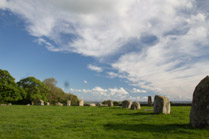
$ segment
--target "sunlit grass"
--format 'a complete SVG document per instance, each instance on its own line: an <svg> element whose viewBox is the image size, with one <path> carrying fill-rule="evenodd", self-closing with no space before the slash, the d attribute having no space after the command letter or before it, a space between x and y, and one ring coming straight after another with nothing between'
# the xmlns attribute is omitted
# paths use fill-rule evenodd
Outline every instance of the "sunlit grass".
<svg viewBox="0 0 209 139"><path fill-rule="evenodd" d="M127 109L123 109L120 107L80 107L74 106L70 107L48 106L0 106L0 138L69 138L150 138L209 138L209 130L204 130L192 129L189 125L189 117L190 107L172 107L171 114L169 115L156 115L151 112L153 111L143 111L146 109L152 109L152 107L144 107L140 110L135 111Z"/></svg>

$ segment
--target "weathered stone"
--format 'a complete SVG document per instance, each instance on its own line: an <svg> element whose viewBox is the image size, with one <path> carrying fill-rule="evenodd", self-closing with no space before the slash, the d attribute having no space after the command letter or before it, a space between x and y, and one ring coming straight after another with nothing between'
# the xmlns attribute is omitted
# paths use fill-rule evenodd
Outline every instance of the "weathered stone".
<svg viewBox="0 0 209 139"><path fill-rule="evenodd" d="M141 109L140 103L135 101L136 102L133 102L130 109L133 110Z"/></svg>
<svg viewBox="0 0 209 139"><path fill-rule="evenodd" d="M158 114L161 113L166 114L170 114L170 102L168 98L163 96L156 95L154 99L154 113Z"/></svg>
<svg viewBox="0 0 209 139"><path fill-rule="evenodd" d="M96 106L104 106L102 107L108 106L108 104L98 103L97 102Z"/></svg>
<svg viewBox="0 0 209 139"><path fill-rule="evenodd" d="M66 105L67 106L71 106L71 101L67 100Z"/></svg>
<svg viewBox="0 0 209 139"><path fill-rule="evenodd" d="M201 80L199 84L196 87L193 94L192 106L190 114L190 123L192 127L197 128L209 128L209 76L207 76L202 80Z"/></svg>
<svg viewBox="0 0 209 139"><path fill-rule="evenodd" d="M54 104L58 106L63 106L63 104L59 102L58 102Z"/></svg>
<svg viewBox="0 0 209 139"><path fill-rule="evenodd" d="M50 104L50 102L46 102L46 105L49 106Z"/></svg>
<svg viewBox="0 0 209 139"><path fill-rule="evenodd" d="M148 96L148 106L152 106L152 97L150 96Z"/></svg>
<svg viewBox="0 0 209 139"><path fill-rule="evenodd" d="M37 105L44 106L44 101L43 100L39 100L37 103Z"/></svg>
<svg viewBox="0 0 209 139"><path fill-rule="evenodd" d="M10 106L13 104L11 103L6 104L9 106Z"/></svg>
<svg viewBox="0 0 209 139"><path fill-rule="evenodd" d="M89 103L89 106L93 106L93 107L97 105L95 103L91 103L90 105Z"/></svg>
<svg viewBox="0 0 209 139"><path fill-rule="evenodd" d="M101 106L108 107L108 104L104 104Z"/></svg>
<svg viewBox="0 0 209 139"><path fill-rule="evenodd" d="M7 106L7 104L0 104L0 106Z"/></svg>
<svg viewBox="0 0 209 139"><path fill-rule="evenodd" d="M101 103L97 103L96 106L103 106L103 104Z"/></svg>
<svg viewBox="0 0 209 139"><path fill-rule="evenodd" d="M122 103L122 108L131 108L132 101L124 100Z"/></svg>
<svg viewBox="0 0 209 139"><path fill-rule="evenodd" d="M83 100L79 100L78 102L78 106L84 106L84 101Z"/></svg>
<svg viewBox="0 0 209 139"><path fill-rule="evenodd" d="M109 107L115 106L114 105L112 100L108 100L107 102Z"/></svg>

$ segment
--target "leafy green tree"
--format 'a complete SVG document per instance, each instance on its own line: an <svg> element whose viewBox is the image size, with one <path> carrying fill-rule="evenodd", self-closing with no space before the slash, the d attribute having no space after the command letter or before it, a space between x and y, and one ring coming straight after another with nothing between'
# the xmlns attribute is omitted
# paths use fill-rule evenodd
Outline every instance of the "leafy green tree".
<svg viewBox="0 0 209 139"><path fill-rule="evenodd" d="M49 88L49 92L47 96L47 98L50 103L63 102L65 101L65 95L64 91L60 88L56 87L57 82L56 79L52 78L48 78L44 80L43 83Z"/></svg>
<svg viewBox="0 0 209 139"><path fill-rule="evenodd" d="M15 78L13 78L7 70L1 70L0 68L0 103L17 102L15 101L21 100L26 96L26 92L20 87L15 83Z"/></svg>
<svg viewBox="0 0 209 139"><path fill-rule="evenodd" d="M48 87L39 80L34 77L29 77L22 79L18 82L17 81L18 86L22 87L27 93L27 95L24 101L26 103L35 103L39 100L41 99L42 100L47 101L47 95L49 91Z"/></svg>
<svg viewBox="0 0 209 139"><path fill-rule="evenodd" d="M78 101L78 97L77 96L70 93L67 93L65 94L66 100L70 100L71 101L71 105L77 105Z"/></svg>
<svg viewBox="0 0 209 139"><path fill-rule="evenodd" d="M57 82L56 79L52 78L48 78L44 80L43 83L49 88L49 92L47 96L48 101L53 104L53 103L60 102L64 103L68 100L70 100L72 105L76 105L78 100L77 96L76 96L72 94L65 93L62 89L56 86Z"/></svg>

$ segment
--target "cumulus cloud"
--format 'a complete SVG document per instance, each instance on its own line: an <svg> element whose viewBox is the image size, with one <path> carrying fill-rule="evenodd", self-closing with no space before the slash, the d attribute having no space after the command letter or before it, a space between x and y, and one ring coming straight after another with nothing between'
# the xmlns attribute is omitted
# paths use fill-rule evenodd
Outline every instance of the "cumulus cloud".
<svg viewBox="0 0 209 139"><path fill-rule="evenodd" d="M85 84L89 83L85 80L82 82Z"/></svg>
<svg viewBox="0 0 209 139"><path fill-rule="evenodd" d="M98 72L102 72L104 70L102 68L94 65L89 64L88 67L88 69Z"/></svg>
<svg viewBox="0 0 209 139"><path fill-rule="evenodd" d="M117 77L124 78L132 82L132 85L166 95L187 97L191 97L194 87L204 76L208 75L209 61L208 63L209 48L209 27L208 0L148 0L144 1L140 0L72 0L64 0L60 1L54 0L38 0L34 1L30 0L2 0L0 3L0 9L9 10L20 17L25 20L27 32L36 37L39 44L45 45L48 50L56 52L71 52L78 53L85 56L89 56L104 60L110 57L115 58L109 63L114 70L107 73L111 78ZM88 68L101 73L102 68L89 64Z"/></svg>
<svg viewBox="0 0 209 139"><path fill-rule="evenodd" d="M131 92L136 93L147 93L147 91L145 90L133 88Z"/></svg>
<svg viewBox="0 0 209 139"><path fill-rule="evenodd" d="M92 99L97 100L102 100L109 99L118 100L122 100L126 98L129 98L130 95L129 94L125 89L121 87L122 88L111 88L105 89L101 87L97 86L92 89L74 89L72 87L69 91L78 95L78 96L82 95L80 96L85 96L86 93L86 99L87 99L92 96L95 97Z"/></svg>

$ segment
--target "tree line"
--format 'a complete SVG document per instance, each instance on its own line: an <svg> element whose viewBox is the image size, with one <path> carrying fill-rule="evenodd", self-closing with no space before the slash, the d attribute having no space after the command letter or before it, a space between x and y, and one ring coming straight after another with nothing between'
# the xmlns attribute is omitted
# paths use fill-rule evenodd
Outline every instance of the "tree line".
<svg viewBox="0 0 209 139"><path fill-rule="evenodd" d="M50 102L50 104L54 104L58 102L64 103L68 100L70 100L72 105L76 105L78 101L78 97L70 93L66 93L60 88L56 86L57 82L56 79L52 78L48 78L43 81L43 82L38 79L34 77L27 77L17 82L15 82L15 78L11 76L11 74L6 70L4 70L0 69L0 104L4 103L23 104L36 104L39 100L43 100L46 102Z"/></svg>

